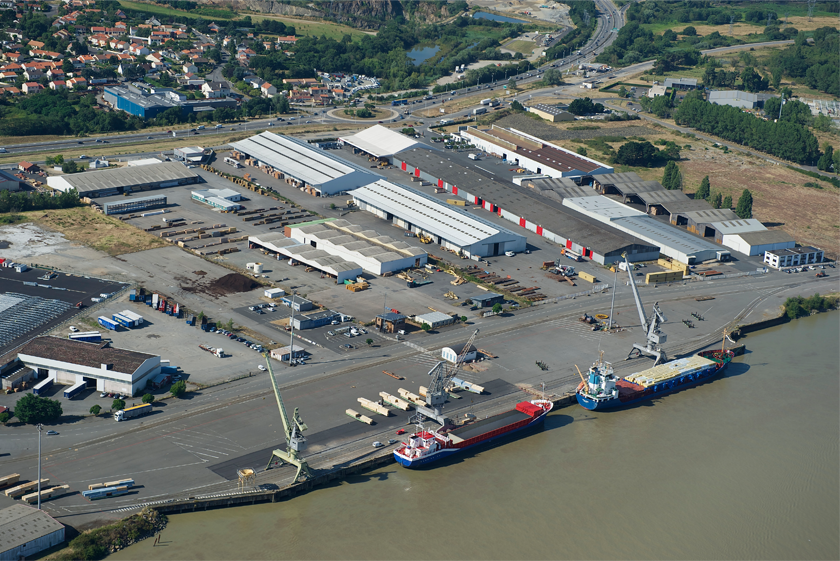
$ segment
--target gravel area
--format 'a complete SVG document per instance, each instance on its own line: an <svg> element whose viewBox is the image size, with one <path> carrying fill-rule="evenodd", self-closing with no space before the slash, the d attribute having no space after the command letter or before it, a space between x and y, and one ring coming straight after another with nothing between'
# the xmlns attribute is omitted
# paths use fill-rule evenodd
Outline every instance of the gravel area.
<svg viewBox="0 0 840 561"><path fill-rule="evenodd" d="M565 130L554 126L546 122L538 121L530 117L519 114L507 116L494 123L501 127L516 129L548 141L559 140L590 139L607 135L612 135L628 137L635 136L646 136L660 133L650 128L636 125L607 127L591 130Z"/></svg>

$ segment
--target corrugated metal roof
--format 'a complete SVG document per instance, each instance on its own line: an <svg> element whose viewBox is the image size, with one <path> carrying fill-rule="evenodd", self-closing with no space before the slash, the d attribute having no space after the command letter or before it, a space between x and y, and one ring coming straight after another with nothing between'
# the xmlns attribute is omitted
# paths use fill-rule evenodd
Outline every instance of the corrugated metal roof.
<svg viewBox="0 0 840 561"><path fill-rule="evenodd" d="M503 232L514 236L514 233L494 225L466 212L449 206L430 196L411 188L381 180L353 191L353 196L380 209L399 217L426 231L442 237L460 246L467 247Z"/></svg>
<svg viewBox="0 0 840 561"><path fill-rule="evenodd" d="M358 171L371 176L371 182L379 177L351 163L336 157L319 148L291 137L279 135L267 131L253 137L230 144L234 149L247 154L285 173L314 186L319 186Z"/></svg>
<svg viewBox="0 0 840 561"><path fill-rule="evenodd" d="M795 239L786 232L782 230L765 230L763 231L748 232L738 234L742 240L748 244L753 246L780 243L795 243Z"/></svg>
<svg viewBox="0 0 840 561"><path fill-rule="evenodd" d="M198 175L178 162L164 162L157 164L87 172L75 174L69 174L48 178L48 184L52 185L49 179L61 179L79 192L80 195L95 191L131 187L155 183L159 183L194 178Z"/></svg>
<svg viewBox="0 0 840 561"><path fill-rule="evenodd" d="M723 248L681 229L659 221L647 215L631 216L618 218L611 221L612 225L660 247L662 253L673 258L677 257L676 252L681 253L687 256L695 255L699 260L703 260L714 257L715 253Z"/></svg>
<svg viewBox="0 0 840 561"><path fill-rule="evenodd" d="M5 552L53 533L64 529L63 525L43 511L28 505L16 504L0 510L0 548Z"/></svg>
<svg viewBox="0 0 840 561"><path fill-rule="evenodd" d="M64 362L71 364L100 369L102 364L112 364L114 372L132 375L145 361L158 356L130 350L112 347L105 347L103 343L91 343L48 336L35 338L18 350L18 354Z"/></svg>

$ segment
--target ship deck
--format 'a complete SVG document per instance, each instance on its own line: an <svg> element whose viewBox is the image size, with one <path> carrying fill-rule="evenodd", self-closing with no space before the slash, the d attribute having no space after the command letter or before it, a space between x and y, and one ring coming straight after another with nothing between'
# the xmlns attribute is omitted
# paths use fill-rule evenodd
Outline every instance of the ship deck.
<svg viewBox="0 0 840 561"><path fill-rule="evenodd" d="M531 416L514 409L488 418L479 420L474 423L460 427L449 432L450 437L454 436L453 441L466 440L480 435L509 425L525 419L530 419Z"/></svg>

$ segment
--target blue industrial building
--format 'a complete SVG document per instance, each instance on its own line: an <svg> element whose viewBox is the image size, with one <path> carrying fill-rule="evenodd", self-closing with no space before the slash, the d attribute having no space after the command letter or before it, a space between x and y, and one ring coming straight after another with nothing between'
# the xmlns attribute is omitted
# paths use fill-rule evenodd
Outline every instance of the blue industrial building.
<svg viewBox="0 0 840 561"><path fill-rule="evenodd" d="M145 119L154 118L162 112L175 107L180 107L184 115L193 112L210 111L222 107L236 107L236 100L229 98L192 100L186 101L181 99L179 94L165 90L157 93L148 93L134 86L124 87L118 86L104 88L103 98L115 108Z"/></svg>

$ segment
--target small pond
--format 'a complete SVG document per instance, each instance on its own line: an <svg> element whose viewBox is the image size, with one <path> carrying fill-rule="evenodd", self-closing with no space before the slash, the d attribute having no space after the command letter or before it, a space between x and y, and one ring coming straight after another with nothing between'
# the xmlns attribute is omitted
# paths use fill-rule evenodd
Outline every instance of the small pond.
<svg viewBox="0 0 840 561"><path fill-rule="evenodd" d="M495 21L511 23L528 23L527 21L494 14L490 13L482 12L477 12L473 14L473 18L484 19Z"/></svg>
<svg viewBox="0 0 840 561"><path fill-rule="evenodd" d="M412 61L414 65L419 65L421 64L436 54L440 50L440 46L434 45L421 48L416 48L406 54Z"/></svg>

